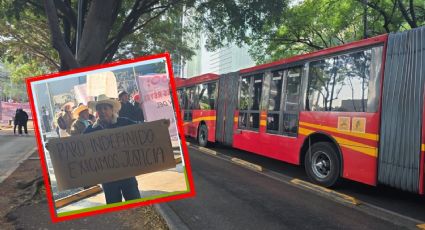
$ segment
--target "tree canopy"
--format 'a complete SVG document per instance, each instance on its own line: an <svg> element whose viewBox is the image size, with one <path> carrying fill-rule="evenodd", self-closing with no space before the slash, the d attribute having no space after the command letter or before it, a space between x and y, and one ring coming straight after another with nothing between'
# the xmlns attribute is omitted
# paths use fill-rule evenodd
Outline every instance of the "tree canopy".
<svg viewBox="0 0 425 230"><path fill-rule="evenodd" d="M0 38L1 42L0 47L1 61L9 63L9 66L19 66L30 60L39 63L39 67L44 73L103 63L125 58L130 58L142 55L168 51L174 59L182 58L189 59L194 53L190 43L195 33L204 32L207 36L208 48L213 49L220 47L229 42L235 41L240 44L252 39L251 35L263 30L263 26L280 19L280 15L286 5L284 0L259 1L253 0L232 1L224 0L173 0L169 1L155 0L83 0L82 9L82 26L81 35L77 34L78 0L46 0L42 1L24 0L0 0ZM183 26L182 19L183 15L191 20ZM77 49L77 37L81 40Z"/></svg>
<svg viewBox="0 0 425 230"><path fill-rule="evenodd" d="M252 40L250 52L257 62L261 63L279 59L286 57L313 51L338 45L364 38L364 28L363 19L366 8L367 30L367 36L369 37L391 32L395 32L418 27L425 24L425 8L421 0L334 0L305 0L298 4L291 6L282 12L280 24L270 24Z"/></svg>

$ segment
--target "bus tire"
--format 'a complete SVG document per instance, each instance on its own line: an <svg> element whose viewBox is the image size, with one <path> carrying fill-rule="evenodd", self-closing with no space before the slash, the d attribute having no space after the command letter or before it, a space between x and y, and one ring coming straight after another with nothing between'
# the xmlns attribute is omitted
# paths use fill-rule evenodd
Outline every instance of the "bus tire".
<svg viewBox="0 0 425 230"><path fill-rule="evenodd" d="M313 144L305 155L305 170L310 179L315 183L325 187L331 187L337 184L340 174L341 164L337 154L337 150L333 144L329 142L318 142Z"/></svg>
<svg viewBox="0 0 425 230"><path fill-rule="evenodd" d="M207 146L208 142L208 129L206 125L204 124L202 124L199 129L198 134L198 142L200 146L205 147Z"/></svg>

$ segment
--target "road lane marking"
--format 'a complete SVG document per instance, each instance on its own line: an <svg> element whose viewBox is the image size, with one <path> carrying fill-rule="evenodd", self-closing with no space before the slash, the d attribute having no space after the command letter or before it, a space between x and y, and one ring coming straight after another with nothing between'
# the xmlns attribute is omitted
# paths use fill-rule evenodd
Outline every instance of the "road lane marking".
<svg viewBox="0 0 425 230"><path fill-rule="evenodd" d="M333 199L337 199L343 202L345 202L353 205L357 205L361 204L361 202L355 198L351 196L341 193L335 191L318 185L313 184L309 182L295 178L291 180L291 183L295 184L296 186L300 186L307 189L315 191L321 193L323 193Z"/></svg>
<svg viewBox="0 0 425 230"><path fill-rule="evenodd" d="M238 158L231 158L231 162L232 161L237 164L242 166L246 167L255 171L263 171L262 167L260 166L249 162Z"/></svg>

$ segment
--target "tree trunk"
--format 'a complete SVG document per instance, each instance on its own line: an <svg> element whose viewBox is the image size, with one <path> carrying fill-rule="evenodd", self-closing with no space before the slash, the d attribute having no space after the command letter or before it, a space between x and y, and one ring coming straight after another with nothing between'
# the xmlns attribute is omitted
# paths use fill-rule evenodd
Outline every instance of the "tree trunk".
<svg viewBox="0 0 425 230"><path fill-rule="evenodd" d="M51 39L52 45L58 52L60 56L61 62L61 70L64 70L74 68L79 68L79 63L75 59L70 49L67 45L60 29L58 16L53 0L45 0L45 9L51 34Z"/></svg>
<svg viewBox="0 0 425 230"><path fill-rule="evenodd" d="M116 7L119 5L119 1L111 0L94 0L91 4L85 23L84 30L83 28L81 42L78 51L78 61L81 66L85 66L97 64L101 63L102 59L102 55L105 48L107 39L112 28L113 23L117 13Z"/></svg>

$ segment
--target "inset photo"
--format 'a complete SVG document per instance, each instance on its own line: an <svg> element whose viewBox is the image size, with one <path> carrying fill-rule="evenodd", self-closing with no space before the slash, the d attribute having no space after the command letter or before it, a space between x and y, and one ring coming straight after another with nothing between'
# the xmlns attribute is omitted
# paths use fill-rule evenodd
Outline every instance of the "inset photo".
<svg viewBox="0 0 425 230"><path fill-rule="evenodd" d="M27 85L46 188L53 222L105 212L189 197L194 195L194 189L184 135L179 135L182 124L169 53L161 54L66 72L43 76L28 78Z"/></svg>

